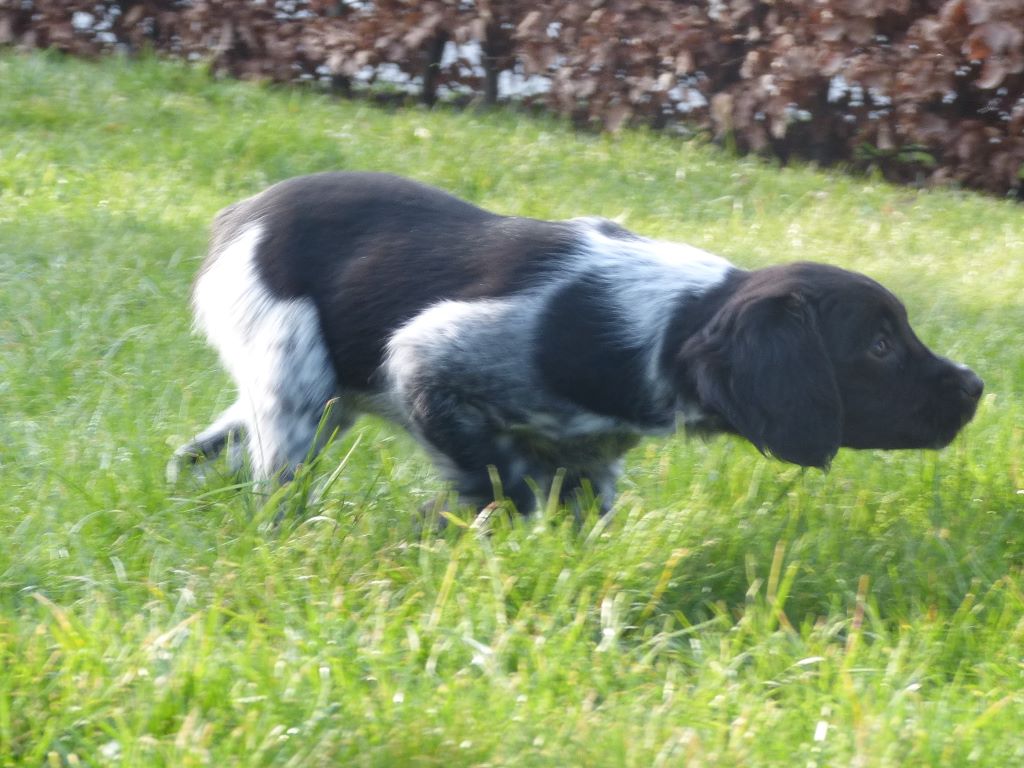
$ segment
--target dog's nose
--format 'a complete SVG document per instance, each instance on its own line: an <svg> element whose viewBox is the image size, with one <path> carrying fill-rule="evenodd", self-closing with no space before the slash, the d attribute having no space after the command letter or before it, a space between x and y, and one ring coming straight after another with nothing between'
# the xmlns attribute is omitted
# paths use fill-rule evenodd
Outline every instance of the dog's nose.
<svg viewBox="0 0 1024 768"><path fill-rule="evenodd" d="M984 384L983 380L968 368L963 368L960 383L960 390L969 398L975 400L979 399L984 389Z"/></svg>

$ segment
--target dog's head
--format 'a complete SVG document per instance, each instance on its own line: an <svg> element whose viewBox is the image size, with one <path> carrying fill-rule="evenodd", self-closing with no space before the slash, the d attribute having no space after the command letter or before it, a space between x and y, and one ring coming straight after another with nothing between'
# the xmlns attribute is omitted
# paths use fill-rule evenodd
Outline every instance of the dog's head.
<svg viewBox="0 0 1024 768"><path fill-rule="evenodd" d="M684 343L676 358L676 379L681 390L694 396L712 424L747 438L758 448L783 460L806 466L826 467L840 447L894 449L944 447L973 416L983 389L982 380L969 369L932 353L917 337L908 322L905 307L891 292L865 276L821 264L799 263L740 274L722 295L711 319Z"/></svg>

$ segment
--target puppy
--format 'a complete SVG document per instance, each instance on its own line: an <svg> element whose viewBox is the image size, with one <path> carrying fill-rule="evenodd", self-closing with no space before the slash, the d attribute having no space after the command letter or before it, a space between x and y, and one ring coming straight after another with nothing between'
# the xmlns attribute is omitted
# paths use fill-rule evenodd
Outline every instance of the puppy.
<svg viewBox="0 0 1024 768"><path fill-rule="evenodd" d="M495 472L503 496L528 513L561 469L563 500L586 488L605 509L612 501L623 454L644 435L669 433L680 423L689 431L738 434L769 455L803 466L826 467L839 448L939 448L949 443L975 412L984 384L971 370L934 354L915 336L899 299L868 277L826 265L803 262L749 271L694 247L642 238L605 219L586 218L553 222L497 215L412 180L375 173L326 173L287 180L219 212L214 222L209 254L194 285L195 320L238 385L239 399L198 436L177 451L168 471L173 478L180 465L216 456L228 443L244 441L255 478L289 480L298 465L318 449L317 436L343 432L361 412L377 413L407 428L424 447L467 504L482 506L495 498Z"/></svg>

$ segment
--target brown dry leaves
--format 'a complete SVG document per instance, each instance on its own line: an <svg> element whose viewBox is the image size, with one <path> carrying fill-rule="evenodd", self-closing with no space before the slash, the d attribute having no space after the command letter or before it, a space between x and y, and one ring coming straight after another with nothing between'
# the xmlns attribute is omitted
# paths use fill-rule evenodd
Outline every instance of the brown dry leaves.
<svg viewBox="0 0 1024 768"><path fill-rule="evenodd" d="M375 0L293 0L286 2L145 0L110 2L0 0L0 44L57 48L85 56L122 46L134 50L147 46L175 55L211 58L216 72L233 76L287 81L329 77L341 90L374 77L383 64L406 75L428 103L442 86L494 102L501 72L547 77L550 89L535 98L576 121L614 131L630 121L660 126L685 123L731 139L744 150L877 165L892 177L940 182L952 180L998 193L1021 192L1024 157L1024 3L1017 0L744 0L686 3L673 0L557 0L544 4L502 0Z"/></svg>

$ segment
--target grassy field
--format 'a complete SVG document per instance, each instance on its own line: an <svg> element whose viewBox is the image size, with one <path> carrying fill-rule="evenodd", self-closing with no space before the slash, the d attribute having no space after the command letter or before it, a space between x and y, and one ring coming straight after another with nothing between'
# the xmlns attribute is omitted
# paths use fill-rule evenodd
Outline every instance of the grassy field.
<svg viewBox="0 0 1024 768"><path fill-rule="evenodd" d="M632 131L616 137L577 135L558 123L509 115L388 110L304 93L210 80L200 71L150 62L97 64L7 55L0 58L0 765L565 766L1010 766L1024 763L1024 208L957 192L918 192L805 168L780 169L678 139ZM979 415L961 438L944 452L842 452L827 475L774 462L735 440L646 442L632 453L615 515L576 526L564 512L495 525L490 537L455 525L441 534L422 531L414 511L439 490L439 480L406 436L367 420L323 457L318 478L346 464L323 499L310 502L308 474L283 492L287 521L273 528L274 505L227 477L167 487L163 467L171 451L230 401L233 393L213 354L190 331L187 295L214 211L283 177L327 169L378 169L407 173L499 211L548 217L603 214L645 234L688 241L750 266L807 258L867 271L904 297L917 330L933 348L972 365L988 383Z"/></svg>

